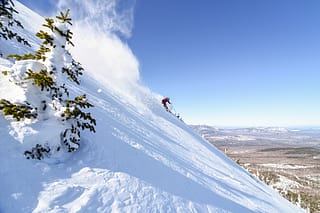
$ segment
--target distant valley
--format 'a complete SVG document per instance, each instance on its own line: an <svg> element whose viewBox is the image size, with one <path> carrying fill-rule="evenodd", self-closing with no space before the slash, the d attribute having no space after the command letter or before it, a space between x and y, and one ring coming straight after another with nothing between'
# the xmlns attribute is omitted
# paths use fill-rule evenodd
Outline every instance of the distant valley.
<svg viewBox="0 0 320 213"><path fill-rule="evenodd" d="M320 212L320 128L300 129L274 128L275 127L257 128L222 129L210 126L202 125L194 125L190 126L199 133L204 138L214 145L223 152L240 165L275 189L281 194L289 200L305 209L309 212Z"/></svg>

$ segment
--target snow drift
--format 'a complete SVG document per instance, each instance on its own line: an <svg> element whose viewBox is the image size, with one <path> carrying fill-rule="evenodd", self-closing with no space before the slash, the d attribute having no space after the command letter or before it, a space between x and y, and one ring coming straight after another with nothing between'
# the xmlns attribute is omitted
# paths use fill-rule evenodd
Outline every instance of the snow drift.
<svg viewBox="0 0 320 213"><path fill-rule="evenodd" d="M55 131L55 124L43 130L36 131L29 126L18 131L19 141L12 130L18 123L9 121L0 113L0 212L156 212L303 212L300 208L290 203L273 190L233 162L209 143L205 141L185 124L171 114L167 113L160 104L159 95L154 94L138 83L137 74L133 76L126 84L120 84L122 76L100 78L94 75L96 67L106 67L106 71L113 68L104 64L121 63L121 60L115 60L111 57L95 61L88 61L85 65L87 71L82 78L81 86L75 87L67 83L75 94L87 94L88 98L95 106L92 112L97 121L96 133L83 133L81 147L77 152L53 161L26 160L23 154L25 148L24 139L32 137L39 140ZM17 2L17 7L23 24L39 20L39 16ZM0 74L0 95L16 98L15 91L5 86L3 76ZM11 45L0 40L1 48L8 52L23 48L17 44ZM12 65L7 60L1 59L1 71ZM34 33L33 28L26 28L28 39ZM120 41L114 34L107 38ZM121 69L128 69L128 67L117 66ZM126 49L130 52L129 48L118 42ZM76 45L83 41L77 40Z"/></svg>

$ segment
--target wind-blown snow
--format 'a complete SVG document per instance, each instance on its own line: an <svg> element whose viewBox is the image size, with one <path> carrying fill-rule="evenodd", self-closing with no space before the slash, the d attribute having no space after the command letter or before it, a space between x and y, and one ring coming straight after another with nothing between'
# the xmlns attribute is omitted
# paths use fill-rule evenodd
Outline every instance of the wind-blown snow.
<svg viewBox="0 0 320 213"><path fill-rule="evenodd" d="M70 154L67 158L41 161L33 160L26 160L23 154L26 148L22 142L28 136L32 135L36 140L56 129L54 125L40 133L31 129L19 132L19 140L12 135L12 126L0 113L0 189L0 212L115 212L300 212L304 212L283 198L276 192L233 162L178 119L164 110L160 103L159 96L152 93L136 81L129 94L127 88L122 90L123 86L108 86L104 80L99 81L89 76L90 70L82 78L82 85L77 87L67 84L76 95L86 93L90 102L96 105L91 114L97 119L96 134L84 132L82 136L81 147L76 153ZM5 86L4 79L0 74L0 98L17 98L16 91ZM19 10L33 17L33 14L21 5L17 3ZM1 71L10 66L9 62L1 59ZM88 61L87 69L94 69ZM96 61L93 65L97 66L100 62ZM27 17L21 12L21 18ZM102 67L105 62L101 61Z"/></svg>
<svg viewBox="0 0 320 213"><path fill-rule="evenodd" d="M136 86L140 79L139 70L139 63L129 47L119 39L118 34L127 37L131 36L131 31L133 24L133 9L135 0L95 0L89 1L59 0L58 6L63 10L66 8L70 8L73 14L73 26L72 30L74 33L73 40L76 46L70 50L73 55L87 70L94 79L100 82L125 95L131 95L135 89L131 88Z"/></svg>
<svg viewBox="0 0 320 213"><path fill-rule="evenodd" d="M133 25L133 21L134 5L136 0L94 0L88 1L66 0L58 0L58 7L63 10L68 8L72 11L76 11L73 16L77 22L82 22L82 24L88 24L94 28L104 32L119 33L126 37L130 37Z"/></svg>

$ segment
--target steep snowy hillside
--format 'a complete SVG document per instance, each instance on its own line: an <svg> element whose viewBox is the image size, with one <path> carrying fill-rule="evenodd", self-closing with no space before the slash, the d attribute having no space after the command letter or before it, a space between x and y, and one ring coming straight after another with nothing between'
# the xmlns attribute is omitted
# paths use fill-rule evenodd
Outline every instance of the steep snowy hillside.
<svg viewBox="0 0 320 213"><path fill-rule="evenodd" d="M32 47L27 47L21 48L21 43L17 43L15 39L11 40L8 40L0 39L0 53L2 53L4 57L5 56L11 54L24 54L28 53L33 49L37 48L40 42L40 40L36 37L35 36L35 32L37 32L40 28L43 23L43 17L42 17L36 13L20 4L19 5L19 2L15 3L15 9L19 12L19 16L24 18L18 19L22 24L24 28L25 29L23 29L19 27L15 27L14 32L16 32L28 41L31 46Z"/></svg>
<svg viewBox="0 0 320 213"><path fill-rule="evenodd" d="M81 86L74 86L70 83L66 83L72 93L79 94L87 93L88 98L95 106L91 113L97 119L96 134L84 132L80 149L76 152L60 158L41 160L27 160L23 154L25 150L24 138L45 139L46 133L50 135L50 130L55 131L56 125L46 126L45 132L31 125L21 126L15 122L10 122L0 113L0 213L31 212L191 212L301 212L304 211L283 198L276 192L240 167L203 139L190 128L174 116L163 109L160 102L160 96L154 94L144 87L138 84L126 85L109 86L104 79L98 81L91 78L94 68L87 65L87 71L82 78ZM29 23L33 20L38 20L34 13L25 8L17 2L20 17L26 21L22 23ZM1 94L11 94L14 92L5 86L4 77L0 74L0 86ZM0 59L0 72L11 66L8 61ZM34 33L33 28L26 28L30 33ZM18 43L11 47L15 52Z"/></svg>

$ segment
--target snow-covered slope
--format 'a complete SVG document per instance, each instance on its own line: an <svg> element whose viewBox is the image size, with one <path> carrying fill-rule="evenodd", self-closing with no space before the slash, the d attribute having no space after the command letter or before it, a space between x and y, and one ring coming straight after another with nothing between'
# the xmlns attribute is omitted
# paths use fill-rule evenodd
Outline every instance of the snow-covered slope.
<svg viewBox="0 0 320 213"><path fill-rule="evenodd" d="M24 17L19 19L19 20L22 24L24 28L25 29L23 29L19 27L14 28L14 32L16 32L28 41L31 46L31 47L27 47L21 48L21 44L17 42L16 41L15 39L11 40L8 40L0 39L0 53L2 53L4 57L5 56L11 54L24 54L29 53L32 49L32 46L34 50L34 48L38 48L40 41L36 36L35 38L35 32L37 32L40 28L43 23L43 17L42 17L36 13L29 9L25 7L21 4L19 2L15 3L15 9L20 12L19 13L18 17Z"/></svg>
<svg viewBox="0 0 320 213"><path fill-rule="evenodd" d="M159 96L154 94L144 87L139 85L131 86L131 94L126 94L93 79L86 74L82 78L82 85L78 87L73 87L69 85L74 93L80 94L87 93L89 101L96 105L91 114L97 119L96 134L84 133L82 137L82 146L76 153L70 154L67 158L41 161L33 160L26 160L23 155L24 149L23 138L29 134L36 138L40 136L39 132L21 128L20 141L16 139L12 124L0 115L0 213L23 212L238 212L304 212L300 209L287 201L269 187L258 180L229 159L174 116L166 112L160 104ZM19 10L23 18L33 14L19 4ZM0 84L1 91L14 92ZM6 67L10 66L7 61L1 60L1 64Z"/></svg>

